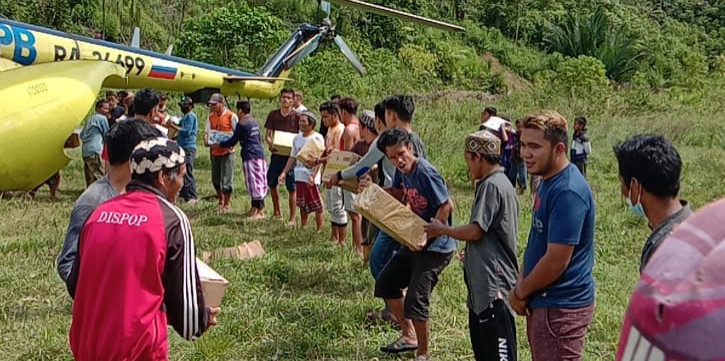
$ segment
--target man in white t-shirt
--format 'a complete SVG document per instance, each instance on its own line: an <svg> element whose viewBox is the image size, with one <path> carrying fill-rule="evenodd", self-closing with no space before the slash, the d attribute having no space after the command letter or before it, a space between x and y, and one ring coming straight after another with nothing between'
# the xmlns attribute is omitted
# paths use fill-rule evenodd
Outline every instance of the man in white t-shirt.
<svg viewBox="0 0 725 361"><path fill-rule="evenodd" d="M301 221L301 228L306 229L309 214L314 212L316 220L316 228L318 232L322 232L323 214L323 204L320 193L319 186L321 182L320 165L318 164L311 168L307 167L304 163L295 158L308 141L316 141L324 145L324 138L318 132L314 131L317 121L315 114L311 112L304 112L300 114L299 124L301 132L295 136L290 156L284 169L279 177L279 182L283 183L289 171L294 167L294 173L296 188L296 197L297 205L300 209Z"/></svg>

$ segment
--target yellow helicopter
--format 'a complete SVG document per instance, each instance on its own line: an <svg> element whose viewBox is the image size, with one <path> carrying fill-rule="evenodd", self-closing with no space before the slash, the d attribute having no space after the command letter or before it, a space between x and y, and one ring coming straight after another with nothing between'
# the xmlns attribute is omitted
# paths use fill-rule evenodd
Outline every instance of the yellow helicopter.
<svg viewBox="0 0 725 361"><path fill-rule="evenodd" d="M134 89L146 87L167 91L183 92L197 101L205 101L212 92L251 98L273 98L279 93L292 67L314 52L322 41L332 40L362 76L365 72L364 67L336 31L330 20L330 2L320 0L320 7L327 15L320 25L303 24L293 31L290 37L255 74L141 49L137 30L130 46L109 42L0 18L0 191L29 190L41 183L68 163L70 159L65 153L64 144L73 131L81 122L96 99L101 88ZM349 6L383 15L396 17L449 31L466 31L462 27L357 0L333 0L336 4Z"/></svg>

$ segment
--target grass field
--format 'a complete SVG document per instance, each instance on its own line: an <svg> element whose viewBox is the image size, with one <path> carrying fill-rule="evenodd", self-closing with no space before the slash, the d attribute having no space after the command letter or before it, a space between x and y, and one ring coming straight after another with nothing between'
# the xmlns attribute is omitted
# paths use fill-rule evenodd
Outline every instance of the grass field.
<svg viewBox="0 0 725 361"><path fill-rule="evenodd" d="M232 214L218 215L215 202L201 201L196 207L182 206L191 220L198 251L260 239L267 253L263 258L244 261L222 260L209 263L232 283L225 296L219 325L192 344L171 335L170 356L171 360L373 360L412 359L411 354L397 358L379 354L378 347L395 339L398 331L387 325L367 323L364 313L379 308L382 302L372 297L373 282L367 269L349 246L337 249L328 243L329 224L323 234L286 228L281 221L248 222L241 216L249 205L238 160ZM682 194L695 208L725 195L725 114L720 107L714 112L691 109L668 109L655 114L590 116L590 135L594 148L589 180L595 195L597 209L595 278L597 283L597 312L586 342L585 360L613 360L623 312L638 275L640 248L649 233L644 219L637 218L628 211L619 194L616 163L610 147L628 135L646 131L663 133L674 140L684 162ZM55 269L55 260L60 250L73 202L83 190L83 174L79 151L74 149L72 162L65 168L58 200L51 200L45 187L34 200L14 194L0 201L0 358L7 360L72 360L67 339L70 322L71 302ZM481 104L475 101L440 101L419 104L415 125L427 145L430 158L448 180L456 206L455 223L467 223L474 191L466 181L461 138L475 128ZM462 277L462 265L455 260L444 272L432 300L432 356L437 360L472 360L467 328L466 290ZM201 149L197 157L196 172L201 197L212 194L207 149ZM521 196L520 256L524 250L530 223L531 199ZM493 104L518 117L534 109L522 99L505 99ZM519 359L530 360L522 320L518 318ZM568 119L573 119L569 103L549 104L549 108L562 109ZM273 104L264 103L256 114L266 114Z"/></svg>

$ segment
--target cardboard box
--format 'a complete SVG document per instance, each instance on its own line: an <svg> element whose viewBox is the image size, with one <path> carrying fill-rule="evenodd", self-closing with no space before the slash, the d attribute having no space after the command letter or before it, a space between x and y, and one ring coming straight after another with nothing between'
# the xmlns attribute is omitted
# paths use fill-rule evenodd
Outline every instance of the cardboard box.
<svg viewBox="0 0 725 361"><path fill-rule="evenodd" d="M83 128L76 128L66 141L64 145L64 148L75 148L80 146L81 144L80 134Z"/></svg>
<svg viewBox="0 0 725 361"><path fill-rule="evenodd" d="M372 184L355 197L353 204L356 210L377 227L404 245L417 247L425 245L427 237L423 227L428 223L421 218L379 186Z"/></svg>
<svg viewBox="0 0 725 361"><path fill-rule="evenodd" d="M197 269L201 281L202 289L206 306L211 307L219 307L229 282L205 263L201 260L197 258Z"/></svg>
<svg viewBox="0 0 725 361"><path fill-rule="evenodd" d="M273 138L272 142L274 150L272 154L276 154L286 156L290 156L291 151L293 143L293 140L297 133L293 133L275 130L273 134Z"/></svg>
<svg viewBox="0 0 725 361"><path fill-rule="evenodd" d="M344 179L339 182L338 185L342 188L347 191L355 194L359 193L359 182L358 178L354 178L350 179Z"/></svg>
<svg viewBox="0 0 725 361"><path fill-rule="evenodd" d="M322 176L322 182L329 182L333 175L340 171L341 171L358 162L362 158L355 153L347 151L333 150L327 162L324 170Z"/></svg>
<svg viewBox="0 0 725 361"><path fill-rule="evenodd" d="M257 240L251 242L245 243L235 247L219 248L211 252L202 252L202 259L205 261L223 259L237 259L242 260L260 257L265 254L261 243Z"/></svg>
<svg viewBox="0 0 725 361"><path fill-rule="evenodd" d="M325 145L317 141L311 139L306 142L304 147L298 152L297 156L297 160L305 164L308 168L312 168L316 166L314 161L322 156L325 150Z"/></svg>
<svg viewBox="0 0 725 361"><path fill-rule="evenodd" d="M233 136L233 132L226 132L214 130L210 130L208 134L208 142L210 145L213 144L218 144L229 139Z"/></svg>

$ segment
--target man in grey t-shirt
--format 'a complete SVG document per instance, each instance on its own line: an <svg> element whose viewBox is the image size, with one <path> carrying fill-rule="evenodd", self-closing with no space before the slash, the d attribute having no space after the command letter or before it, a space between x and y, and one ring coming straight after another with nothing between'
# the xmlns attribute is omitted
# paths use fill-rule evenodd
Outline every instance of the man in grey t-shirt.
<svg viewBox="0 0 725 361"><path fill-rule="evenodd" d="M514 286L518 275L516 253L519 205L517 196L500 163L500 139L488 131L481 131L467 136L465 143L465 156L467 165L476 181L475 199L469 224L461 227L451 228L433 219L426 229L428 236L446 235L466 242L464 261L464 276L468 289L469 327L474 356L477 361L488 360L517 360L515 322L513 313L508 303L508 294Z"/></svg>
<svg viewBox="0 0 725 361"><path fill-rule="evenodd" d="M104 142L108 156L107 174L90 185L77 200L71 213L69 224L62 249L57 261L57 270L64 283L68 281L77 252L80 233L88 217L99 205L116 196L124 190L131 177L129 159L134 148L140 141L161 136L160 132L147 122L139 118L115 123L105 136Z"/></svg>

